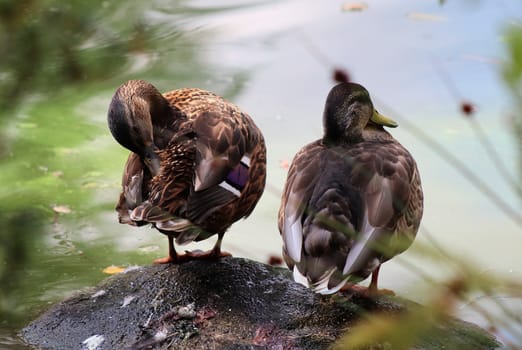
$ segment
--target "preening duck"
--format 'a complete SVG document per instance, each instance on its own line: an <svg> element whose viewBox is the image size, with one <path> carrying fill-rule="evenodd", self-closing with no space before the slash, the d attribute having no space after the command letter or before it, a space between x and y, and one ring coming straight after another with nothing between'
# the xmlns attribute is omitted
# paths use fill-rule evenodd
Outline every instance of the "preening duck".
<svg viewBox="0 0 522 350"><path fill-rule="evenodd" d="M303 147L295 156L289 169L279 213L279 227L283 240L283 258L293 273L295 280L323 294L335 293L348 283L356 283L372 275L372 280L367 291L371 294L377 292L377 280L381 264L407 249L412 243L420 224L423 210L423 196L419 174L415 161L409 152L382 127L397 127L396 122L376 112L367 90L361 85L353 83L341 83L332 88L327 98L323 118L324 134L322 138Z"/></svg>
<svg viewBox="0 0 522 350"><path fill-rule="evenodd" d="M109 128L116 141L131 151L125 166L122 182L122 192L116 208L121 223L137 226L150 224L169 237L169 257L158 259L157 263L176 263L199 258L216 258L228 254L221 251L221 241L226 230L236 221L249 215L254 209L264 190L266 174L266 150L263 135L250 117L233 104L210 92L199 89L179 89L162 94L151 84L142 80L131 80L120 86L113 96L108 113ZM183 244L206 239L215 234L219 236L214 247L210 252L189 252L181 256L175 251L174 243Z"/></svg>

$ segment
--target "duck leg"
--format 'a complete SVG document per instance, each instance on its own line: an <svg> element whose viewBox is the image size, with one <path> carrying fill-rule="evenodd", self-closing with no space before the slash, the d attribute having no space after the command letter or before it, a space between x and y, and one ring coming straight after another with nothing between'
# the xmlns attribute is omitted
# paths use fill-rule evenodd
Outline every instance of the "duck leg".
<svg viewBox="0 0 522 350"><path fill-rule="evenodd" d="M154 260L154 263L157 264L178 263L180 263L179 259L180 257L177 253L174 246L174 239L172 236L168 235L169 247L169 255L166 257Z"/></svg>
<svg viewBox="0 0 522 350"><path fill-rule="evenodd" d="M377 282L378 284L378 278L380 269L382 265L379 265L372 273L371 282L368 288L368 292L370 296L383 295L390 295L394 296L395 292L389 289L378 289Z"/></svg>
<svg viewBox="0 0 522 350"><path fill-rule="evenodd" d="M372 298L381 295L395 295L394 291L387 289L378 289L378 278L381 265L380 265L372 272L370 285L367 287L351 284L347 284L340 290L342 291L352 293L356 293L368 298Z"/></svg>
<svg viewBox="0 0 522 350"><path fill-rule="evenodd" d="M197 250L193 251L187 251L186 254L178 254L175 249L174 244L174 237L169 235L168 234L169 246L169 254L167 257L154 260L154 264L165 264L170 263L175 264L179 264L193 260L214 260L223 257L231 256L230 253L221 251L221 245L224 233L218 234L218 239L214 247L210 250L205 252Z"/></svg>
<svg viewBox="0 0 522 350"><path fill-rule="evenodd" d="M218 234L218 239L216 243L212 249L206 252L198 251L187 251L185 255L189 260L211 260L218 259L222 257L232 256L230 253L221 251L221 245L224 234L224 232Z"/></svg>
<svg viewBox="0 0 522 350"><path fill-rule="evenodd" d="M231 254L230 253L221 251L221 247L222 241L224 234L224 232L218 234L218 239L214 247L211 251L211 254L216 257L224 257L231 256Z"/></svg>
<svg viewBox="0 0 522 350"><path fill-rule="evenodd" d="M370 285L368 287L368 294L371 295L377 295L378 293L378 278L381 265L378 265L376 269L372 272Z"/></svg>

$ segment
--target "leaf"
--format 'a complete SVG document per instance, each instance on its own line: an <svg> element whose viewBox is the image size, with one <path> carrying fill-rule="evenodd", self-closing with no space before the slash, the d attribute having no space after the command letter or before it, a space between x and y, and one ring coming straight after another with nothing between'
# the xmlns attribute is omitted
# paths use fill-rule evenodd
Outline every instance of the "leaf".
<svg viewBox="0 0 522 350"><path fill-rule="evenodd" d="M447 19L446 17L432 14L425 13L411 12L406 15L409 19L425 21L446 21Z"/></svg>
<svg viewBox="0 0 522 350"><path fill-rule="evenodd" d="M107 267L101 271L106 274L116 274L121 273L126 269L124 268L119 266L111 265Z"/></svg>
<svg viewBox="0 0 522 350"><path fill-rule="evenodd" d="M287 160L280 160L279 162L279 166L281 169L288 170L289 168L289 161Z"/></svg>
<svg viewBox="0 0 522 350"><path fill-rule="evenodd" d="M25 122L21 123L20 122L17 126L22 129L31 129L36 128L39 126L35 123Z"/></svg>
<svg viewBox="0 0 522 350"><path fill-rule="evenodd" d="M347 12L358 12L366 10L368 7L369 6L365 3L361 2L347 2L342 5L342 11Z"/></svg>
<svg viewBox="0 0 522 350"><path fill-rule="evenodd" d="M70 206L62 205L53 205L52 208L55 213L62 214L68 214L72 212L72 210L68 207Z"/></svg>

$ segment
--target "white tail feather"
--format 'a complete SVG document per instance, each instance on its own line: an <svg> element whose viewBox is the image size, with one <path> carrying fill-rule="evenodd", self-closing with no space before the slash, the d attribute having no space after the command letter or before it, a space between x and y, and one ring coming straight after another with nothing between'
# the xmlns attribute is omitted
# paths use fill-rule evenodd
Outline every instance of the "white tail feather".
<svg viewBox="0 0 522 350"><path fill-rule="evenodd" d="M250 155L246 154L241 158L241 160L240 161L248 167L250 167Z"/></svg>
<svg viewBox="0 0 522 350"><path fill-rule="evenodd" d="M196 229L189 229L191 230L184 231L179 233L175 240L176 244L181 245L185 245L192 242L198 237L201 232L200 230Z"/></svg>
<svg viewBox="0 0 522 350"><path fill-rule="evenodd" d="M310 288L315 292L324 295L334 294L342 288L350 278L349 276L347 277L338 284L332 288L329 288L328 285L331 277L335 272L338 268L333 268L329 270L324 273L320 280L310 285L308 278L301 273L295 265L293 271L293 275L294 281L303 285L306 287Z"/></svg>
<svg viewBox="0 0 522 350"><path fill-rule="evenodd" d="M225 189L233 194L238 197L241 195L240 191L229 184L225 181L224 181L220 183L219 186Z"/></svg>
<svg viewBox="0 0 522 350"><path fill-rule="evenodd" d="M337 271L337 267L335 267L325 272L321 279L315 283L314 282L313 288L314 292L324 295L327 295L335 293L341 289L345 285L349 278L349 276L332 288L329 287L330 280L333 274Z"/></svg>
<svg viewBox="0 0 522 350"><path fill-rule="evenodd" d="M331 288L326 287L326 289L318 290L313 290L320 294L325 295L333 294L339 291L347 282L349 278L350 277L347 277L338 284L335 287Z"/></svg>
<svg viewBox="0 0 522 350"><path fill-rule="evenodd" d="M188 228L193 226L193 224L190 220L184 219L173 219L168 221L160 222L156 222L155 224L156 228L167 231L175 231L180 232L185 230Z"/></svg>
<svg viewBox="0 0 522 350"><path fill-rule="evenodd" d="M308 288L309 287L309 283L307 278L298 270L297 266L294 266L293 269L293 277L295 282L299 283Z"/></svg>
<svg viewBox="0 0 522 350"><path fill-rule="evenodd" d="M363 220L363 225L360 235L348 254L345 265L343 269L343 275L350 275L365 267L370 261L364 261L370 253L376 249L374 245L378 243L384 231L377 229L370 224L368 220L367 213Z"/></svg>
<svg viewBox="0 0 522 350"><path fill-rule="evenodd" d="M302 231L302 226L300 220L296 220L292 222L293 221L289 219L284 221L284 225L283 238L286 249L290 258L296 263L301 261L301 256L303 240Z"/></svg>

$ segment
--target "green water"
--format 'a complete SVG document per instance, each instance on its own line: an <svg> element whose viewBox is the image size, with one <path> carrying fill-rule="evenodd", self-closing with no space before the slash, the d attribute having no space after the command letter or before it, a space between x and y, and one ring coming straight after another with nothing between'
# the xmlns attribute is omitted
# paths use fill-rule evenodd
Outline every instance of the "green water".
<svg viewBox="0 0 522 350"><path fill-rule="evenodd" d="M253 116L264 133L268 147L268 188L251 218L233 226L224 241L224 248L232 253L262 261L279 254L281 245L276 223L280 194L286 174L285 164L302 145L321 136L321 115L325 96L332 85L331 70L336 65L347 69L353 79L368 87L382 113L388 105L424 129L477 173L515 210L521 209L519 199L485 158L466 120L458 114L458 98L443 82L438 64L447 72L460 94L479 105L478 117L513 176L517 176L514 141L505 120L512 103L500 77L498 64L487 61L502 58L502 31L522 6L516 1L503 1L501 6L471 2L464 4L450 1L442 7L435 1L419 4L415 1L368 2L368 9L355 13L341 11L342 2L288 1L179 1L149 2L98 1L85 6L81 1L65 6L55 2L14 2L22 5L11 12L2 9L2 24L18 35L0 38L11 45L10 55L0 58L2 112L0 125L0 348L24 348L16 338L17 331L51 304L84 287L91 286L108 276L101 271L109 265L126 266L147 264L166 253L166 238L153 230L119 225L113 208L118 197L121 174L127 153L112 138L106 126L106 111L113 92L124 80L135 78L147 79L163 91L181 87L198 87L211 90L235 102ZM427 231L445 248L473 263L477 269L518 279L522 276L521 229L457 172L405 128L399 127L393 134L409 148L419 163L426 199L426 211L418 243L426 242ZM433 286L404 264L395 260L384 266L380 284L417 301L429 300ZM401 257L440 280L455 273L444 264L427 260L415 247ZM489 325L465 305L455 312L470 320ZM520 310L522 303L510 297L510 308ZM214 244L210 241L187 247L206 249ZM418 12L436 16L426 20L418 20Z"/></svg>
<svg viewBox="0 0 522 350"><path fill-rule="evenodd" d="M114 210L122 169L127 153L113 141L106 126L106 110L114 89L125 80L138 77L152 81L162 90L185 86L198 86L214 77L214 71L221 68L205 61L200 52L204 46L205 31L182 28L183 23L200 12L177 0L165 8L158 2L147 8L135 2L94 2L85 8L80 4L63 5L56 1L48 8L42 3L15 8L9 19L18 16L21 23L3 22L5 26L12 25L16 34L6 42L18 49L18 65L12 58L2 61L9 77L28 76L16 86L8 79L1 85L5 110L1 122L2 130L0 188L0 262L0 348L22 348L15 335L18 330L52 303L76 290L96 283L107 276L101 270L110 265L125 266L148 263L165 252L162 236L148 229L139 232L117 225ZM244 79L242 69L228 70L226 83L205 84L231 99L236 95ZM34 31L44 32L43 38L16 42L18 36L31 38ZM70 62L62 61L60 55L70 51L74 56ZM71 64L78 70L78 76L68 76ZM60 37L67 49L55 44L56 37ZM29 67L33 64L42 64L43 68L35 70ZM27 57L24 53L37 51L34 57ZM19 46L31 46L25 50ZM221 12L217 9L208 12Z"/></svg>

